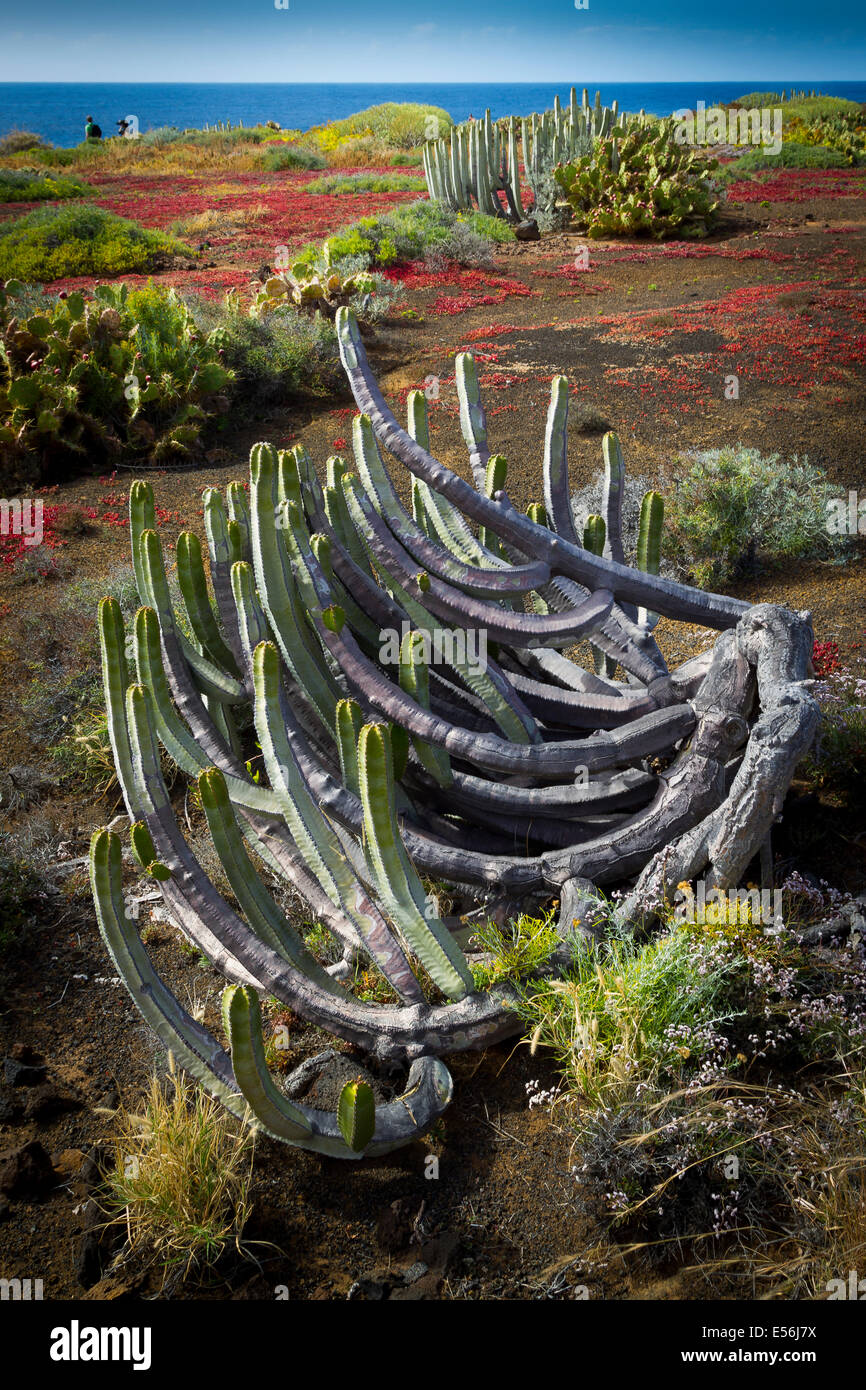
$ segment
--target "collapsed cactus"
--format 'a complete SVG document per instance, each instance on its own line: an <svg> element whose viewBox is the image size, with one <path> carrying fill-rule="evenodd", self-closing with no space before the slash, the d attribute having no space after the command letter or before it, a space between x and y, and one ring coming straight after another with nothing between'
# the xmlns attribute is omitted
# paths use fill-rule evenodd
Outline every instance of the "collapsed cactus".
<svg viewBox="0 0 866 1390"><path fill-rule="evenodd" d="M128 637L116 601L102 600L99 621L109 731L138 863L158 884L175 923L233 982L223 996L228 1051L184 1010L156 974L123 905L120 838L106 829L92 838L91 877L102 935L138 1007L177 1059L234 1112L287 1143L346 1158L385 1152L422 1134L449 1103L452 1080L439 1055L487 1045L519 1029L509 982L477 989L462 923L442 919L419 873L464 889L509 916L522 904L560 902L558 969L592 930L599 885L626 887L625 919L644 929L655 921L681 880L706 876L715 887L734 885L767 839L795 766L814 734L819 711L804 685L812 644L810 616L695 590L659 576L661 500L648 493L642 510L637 569L624 563L620 520L622 457L615 436L605 438L605 509L582 546L575 533L567 466L567 382L554 379L544 447L544 506L522 516L503 492L504 464L491 454L472 357L457 358L457 386L474 487L431 455L423 393L409 395L407 431L391 415L372 376L355 320L343 309L336 316L341 355L360 412L353 434L357 474L332 457L323 486L305 450L254 446L248 498L239 484L203 495L211 589L201 547L187 534L177 544L183 618L174 613L148 484L130 490L130 534L141 607ZM346 1092L335 1116L301 1105L267 1073L258 999L262 992L382 1062L411 1065L404 1095L372 1110L366 1090ZM238 908L228 905L208 878L176 823L160 767L160 746L197 785L210 832ZM295 889L344 949L339 963L322 966L267 890L255 863ZM652 633L659 614L721 630L713 650L670 672ZM346 987L358 959L388 982L394 1002L366 1004ZM268 779L252 779L233 712L250 706ZM586 670L564 653L584 637L625 679ZM380 452L381 444L413 475L412 512L404 507Z"/></svg>

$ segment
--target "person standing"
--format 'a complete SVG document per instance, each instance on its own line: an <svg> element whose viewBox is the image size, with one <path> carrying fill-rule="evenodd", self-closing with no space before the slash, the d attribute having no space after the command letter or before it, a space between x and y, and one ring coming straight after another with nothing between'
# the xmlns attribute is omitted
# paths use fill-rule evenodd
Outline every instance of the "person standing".
<svg viewBox="0 0 866 1390"><path fill-rule="evenodd" d="M102 139L102 131L98 124L95 123L92 115L86 116L85 135L85 139Z"/></svg>

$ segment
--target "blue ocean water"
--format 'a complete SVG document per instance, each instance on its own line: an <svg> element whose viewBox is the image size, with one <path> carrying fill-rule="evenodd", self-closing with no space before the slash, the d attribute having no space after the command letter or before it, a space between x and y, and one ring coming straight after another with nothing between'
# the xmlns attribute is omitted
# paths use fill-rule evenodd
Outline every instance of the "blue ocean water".
<svg viewBox="0 0 866 1390"><path fill-rule="evenodd" d="M164 125L199 127L219 121L252 125L272 118L285 128L305 129L385 101L411 101L445 108L457 121L482 114L489 105L493 116L525 115L550 108L556 93L566 102L571 83L558 84L328 84L191 84L0 83L0 135L13 127L35 131L55 145L71 146L83 139L85 116L92 114L106 136L114 134L119 118L136 114L142 132ZM677 109L731 102L749 91L813 90L866 103L866 82L822 82L814 78L784 82L744 79L731 82L607 83L577 82L578 90L587 85L593 100L597 86L606 105L617 98L621 109L666 115Z"/></svg>

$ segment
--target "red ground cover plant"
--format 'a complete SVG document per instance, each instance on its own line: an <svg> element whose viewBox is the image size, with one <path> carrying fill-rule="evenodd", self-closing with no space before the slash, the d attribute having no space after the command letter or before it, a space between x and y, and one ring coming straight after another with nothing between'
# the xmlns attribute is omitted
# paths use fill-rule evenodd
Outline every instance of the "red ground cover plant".
<svg viewBox="0 0 866 1390"><path fill-rule="evenodd" d="M771 171L760 181L743 180L731 183L728 187L728 200L735 203L776 202L801 202L826 199L838 199L861 196L864 189L862 170L808 170L780 169Z"/></svg>
<svg viewBox="0 0 866 1390"><path fill-rule="evenodd" d="M840 650L837 642L828 640L823 642L817 641L813 644L812 661L816 677L823 679L833 674L841 668Z"/></svg>
<svg viewBox="0 0 866 1390"><path fill-rule="evenodd" d="M406 265L393 267L385 272L387 278L401 283L408 289L425 289L443 286L454 286L465 293L453 295L440 293L428 308L428 312L436 316L456 315L478 306L502 303L509 297L530 297L541 293L530 288L521 281L484 270L462 268L455 264L440 270L432 270L421 262L413 262ZM472 293L479 290L483 293Z"/></svg>

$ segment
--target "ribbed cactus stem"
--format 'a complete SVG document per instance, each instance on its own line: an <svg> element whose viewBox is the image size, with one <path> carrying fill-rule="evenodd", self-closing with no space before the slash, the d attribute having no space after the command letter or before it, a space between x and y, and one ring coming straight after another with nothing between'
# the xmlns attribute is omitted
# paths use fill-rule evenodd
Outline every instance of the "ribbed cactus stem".
<svg viewBox="0 0 866 1390"><path fill-rule="evenodd" d="M656 491L647 491L642 500L639 527L636 562L638 568L646 573L658 574L660 569L662 536L664 523L664 498ZM638 624L649 630L656 625L659 619L659 615L641 606L638 610Z"/></svg>
<svg viewBox="0 0 866 1390"><path fill-rule="evenodd" d="M371 1087L360 1078L355 1081L346 1083L340 1094L337 1110L337 1117L340 1130L349 1148L359 1153L368 1147L373 1138L375 1129L375 1100Z"/></svg>

